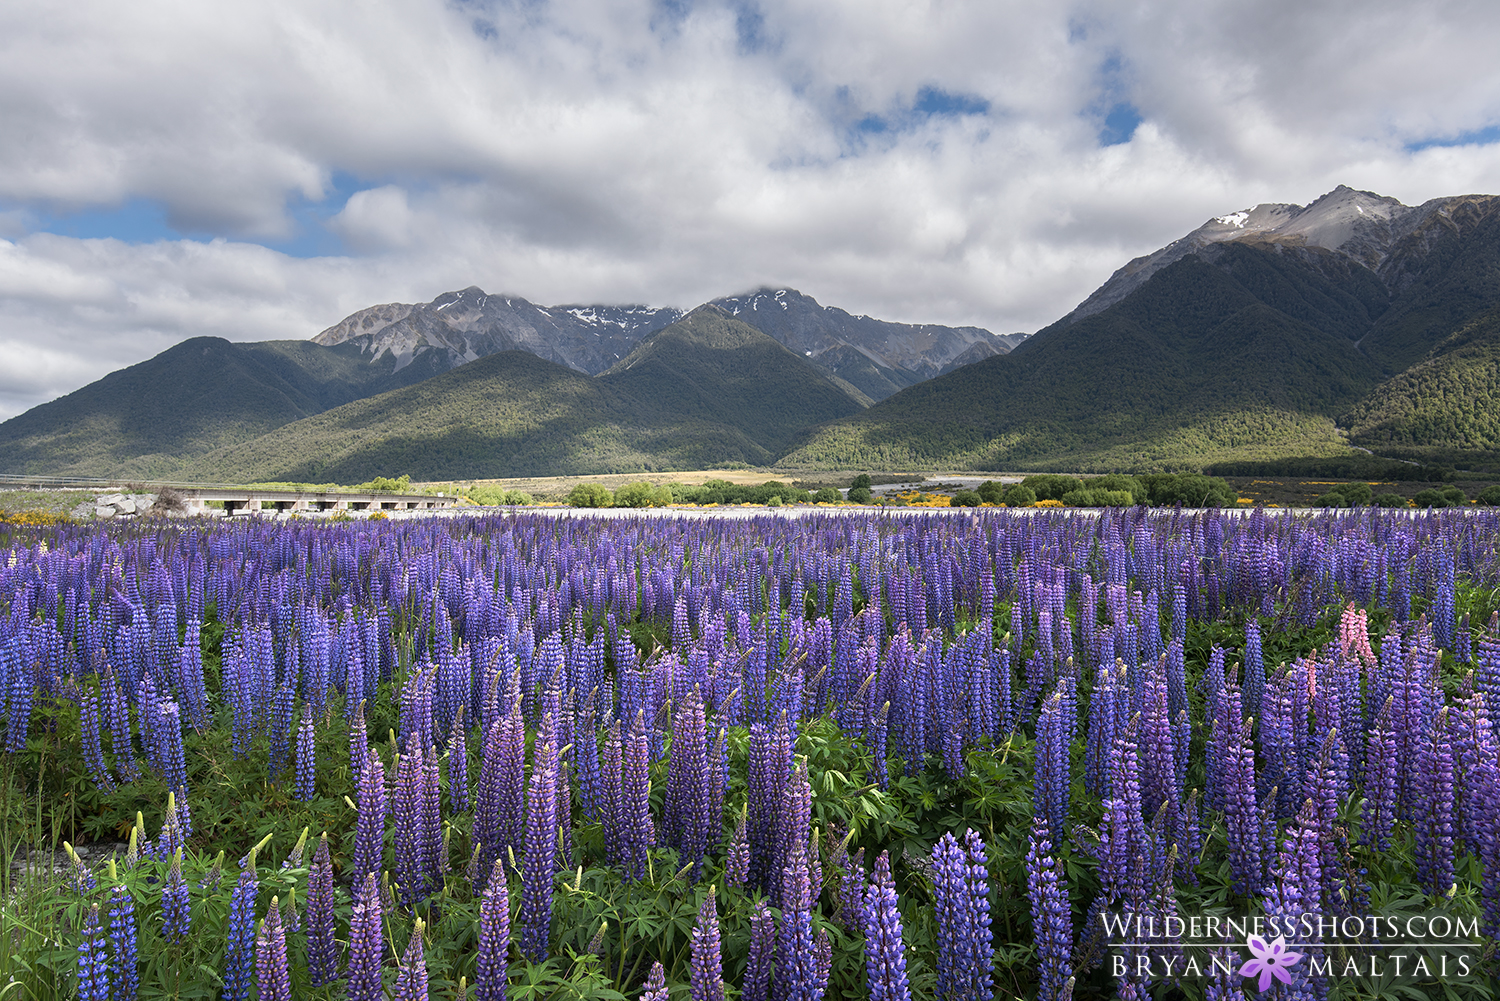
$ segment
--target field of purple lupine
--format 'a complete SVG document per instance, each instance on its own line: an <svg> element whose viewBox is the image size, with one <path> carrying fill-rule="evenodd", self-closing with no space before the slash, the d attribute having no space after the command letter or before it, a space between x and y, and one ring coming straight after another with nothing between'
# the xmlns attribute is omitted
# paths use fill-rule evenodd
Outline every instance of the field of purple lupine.
<svg viewBox="0 0 1500 1001"><path fill-rule="evenodd" d="M1500 915L1500 514L1340 510L1314 517L1131 509L1083 517L1060 511L608 519L513 514L390 522L171 522L18 528L0 553L0 844L0 999L577 998L814 1001L821 998L1492 998Z"/></svg>

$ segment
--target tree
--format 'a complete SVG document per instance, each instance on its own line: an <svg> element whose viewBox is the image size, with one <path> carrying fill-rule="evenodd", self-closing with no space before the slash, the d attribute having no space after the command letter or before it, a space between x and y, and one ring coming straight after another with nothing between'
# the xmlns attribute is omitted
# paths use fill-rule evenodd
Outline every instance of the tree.
<svg viewBox="0 0 1500 1001"><path fill-rule="evenodd" d="M590 508L607 508L613 506L613 496L610 490L602 484L589 482L576 484L567 497L567 502L571 507Z"/></svg>
<svg viewBox="0 0 1500 1001"><path fill-rule="evenodd" d="M1027 507L1033 505L1037 499L1035 492L1023 483L1013 485L1004 493L1003 503L1010 507Z"/></svg>

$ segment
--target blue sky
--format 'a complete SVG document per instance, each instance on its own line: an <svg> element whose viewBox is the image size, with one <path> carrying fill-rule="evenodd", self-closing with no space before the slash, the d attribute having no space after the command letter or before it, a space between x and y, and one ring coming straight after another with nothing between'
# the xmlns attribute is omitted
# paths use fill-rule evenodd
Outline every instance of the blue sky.
<svg viewBox="0 0 1500 1001"><path fill-rule="evenodd" d="M767 283L794 286L831 305L897 320L977 324L997 331L1034 330L1066 313L1119 267L1219 215L1267 201L1306 203L1342 182L1414 203L1445 194L1500 191L1500 72L1490 69L1500 36L1500 9L1453 0L1429 3L1190 0L961 3L879 0L232 0L210 6L82 0L59 9L13 4L0 16L0 419L201 333L241 340L307 337L374 302L421 301L470 284L546 302L641 302L686 306Z"/></svg>

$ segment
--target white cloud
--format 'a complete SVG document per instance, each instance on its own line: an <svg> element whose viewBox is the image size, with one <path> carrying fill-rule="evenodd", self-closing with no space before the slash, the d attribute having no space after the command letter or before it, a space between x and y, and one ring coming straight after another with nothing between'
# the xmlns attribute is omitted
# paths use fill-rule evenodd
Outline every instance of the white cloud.
<svg viewBox="0 0 1500 1001"><path fill-rule="evenodd" d="M1500 37L1500 8L1479 4L1185 0L1126 6L1102 0L981 4L900 0L705 0L555 0L551 4L471 0L245 0L196 6L152 0L130 5L82 0L63 8L0 6L0 241L0 416L6 416L199 333L246 339L306 336L373 302L422 300L471 283L544 302L641 301L685 306L764 282L792 284L828 303L885 317L1033 330L1065 313L1119 266L1217 215L1264 201L1307 201L1341 182L1414 201L1445 194L1500 189L1500 146L1406 147L1500 125L1500 76L1489 57ZM141 199L162 205L169 224L204 241L81 240L34 231L53 218ZM259 246L325 224L351 256L297 259ZM1144 119L1128 143L1101 149L1096 139L1109 104L1130 101ZM956 113L923 115L913 105L930 94L955 95Z"/></svg>

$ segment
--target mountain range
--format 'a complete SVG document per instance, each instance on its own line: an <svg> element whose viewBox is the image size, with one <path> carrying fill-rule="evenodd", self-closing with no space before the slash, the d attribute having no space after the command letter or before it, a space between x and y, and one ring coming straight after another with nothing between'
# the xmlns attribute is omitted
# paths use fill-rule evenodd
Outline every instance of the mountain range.
<svg viewBox="0 0 1500 1001"><path fill-rule="evenodd" d="M174 478L208 468L233 473L233 465L208 456L340 406L423 383L488 357L511 352L525 353L585 377L602 377L654 336L691 315L672 307L599 305L539 306L517 296L492 295L472 286L421 304L390 303L362 309L307 341L236 343L209 337L194 338L0 424L0 472ZM765 289L715 300L706 306L758 331L799 359L798 376L780 387L765 387L769 397L787 400L792 388L810 386L808 370L859 408L970 361L1008 352L1025 334L998 336L980 328L895 323L827 307L793 289ZM778 420L754 428L754 447L723 461L768 462L784 451L790 436ZM784 412L829 419L843 414L795 405ZM673 462L649 450L634 455L649 468ZM698 372L701 399L724 399ZM682 430L687 439L702 428L688 420ZM689 443L661 452L681 455Z"/></svg>
<svg viewBox="0 0 1500 1001"><path fill-rule="evenodd" d="M1217 218L1159 251L1127 263L1077 308L1003 357L986 359L910 388L848 418L808 431L782 461L793 466L1094 470L1195 469L1225 461L1347 454L1357 448L1392 457L1487 465L1500 461L1500 420L1495 415L1500 372L1500 197L1479 195L1439 198L1411 208L1390 198L1341 186L1308 206L1266 204Z"/></svg>
<svg viewBox="0 0 1500 1001"><path fill-rule="evenodd" d="M827 307L792 289L765 289L715 300L690 312L645 306L543 306L470 287L421 304L386 304L359 311L308 341L243 344L198 337L0 425L0 471L232 480L358 480L409 472L416 479L644 470L743 463L808 468L1198 469L1219 462L1349 454L1354 448L1394 457L1468 465L1500 463L1500 198L1480 194L1435 199L1418 206L1341 186L1309 205L1267 204L1217 217L1168 246L1127 263L1069 314L1033 335L997 336L979 328L891 323Z"/></svg>

